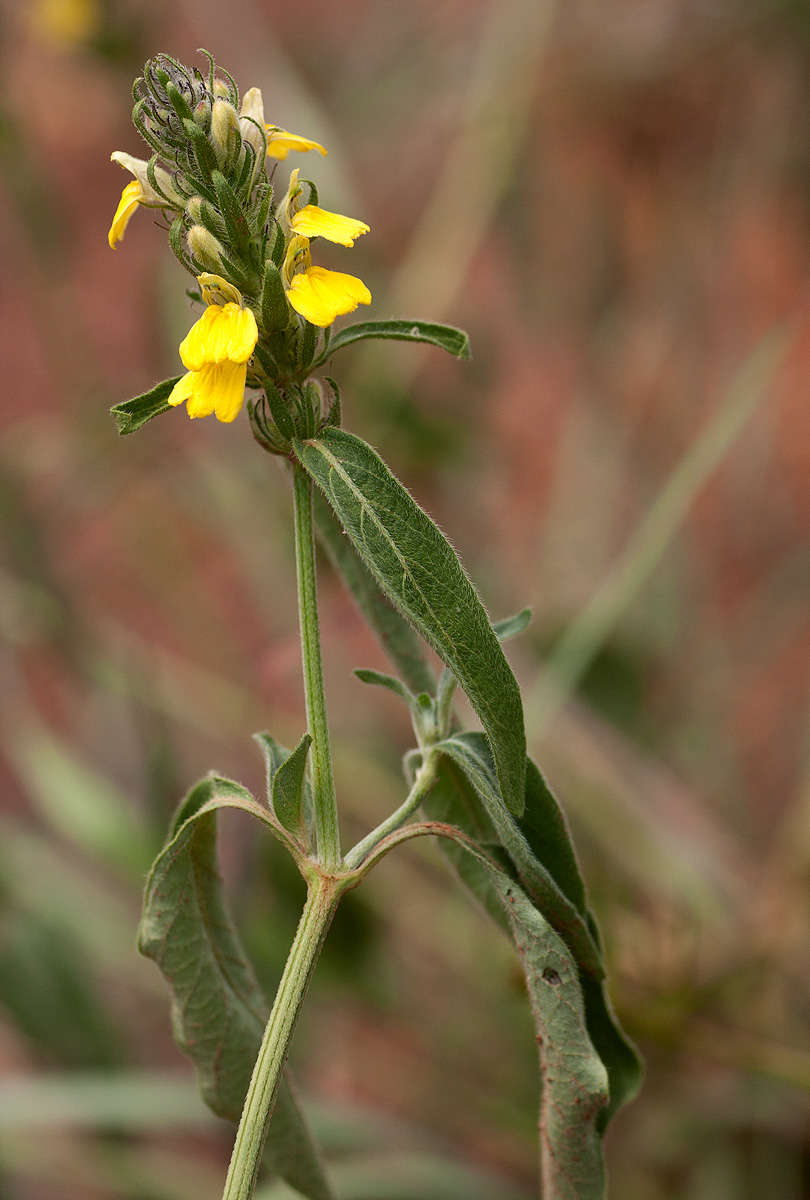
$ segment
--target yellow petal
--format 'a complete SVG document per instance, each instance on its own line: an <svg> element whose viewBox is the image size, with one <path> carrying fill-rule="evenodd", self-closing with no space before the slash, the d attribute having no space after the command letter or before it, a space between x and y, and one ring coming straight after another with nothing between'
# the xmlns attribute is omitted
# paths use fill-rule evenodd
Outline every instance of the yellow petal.
<svg viewBox="0 0 810 1200"><path fill-rule="evenodd" d="M140 182L136 179L125 185L108 233L108 243L111 248L115 248L118 242L122 240L127 226L143 196L143 192Z"/></svg>
<svg viewBox="0 0 810 1200"><path fill-rule="evenodd" d="M193 376L191 372L187 372L174 386L168 398L168 405L177 406L187 400L192 395L193 381Z"/></svg>
<svg viewBox="0 0 810 1200"><path fill-rule="evenodd" d="M180 344L179 351L182 362L190 371L200 371L205 364L218 364L226 361L244 363L252 354L258 338L258 332L255 318L250 310L231 302L223 306L209 305Z"/></svg>
<svg viewBox="0 0 810 1200"><path fill-rule="evenodd" d="M268 124L267 129L268 138L267 145L267 155L282 160L286 159L290 150L302 152L314 149L324 156L328 153L322 145L310 139L280 129Z"/></svg>
<svg viewBox="0 0 810 1200"><path fill-rule="evenodd" d="M359 304L371 304L371 295L365 284L357 277L314 266L294 276L287 292L288 301L297 312L313 324L322 327L330 325L337 316L354 311Z"/></svg>
<svg viewBox="0 0 810 1200"><path fill-rule="evenodd" d="M190 418L195 419L215 414L220 422L230 423L238 416L243 404L247 368L245 363L224 362L219 364L206 364L201 370L190 373L190 379L187 411Z"/></svg>
<svg viewBox="0 0 810 1200"><path fill-rule="evenodd" d="M290 224L293 232L309 238L318 237L349 247L353 247L354 239L368 232L370 227L362 221L327 211L313 205L307 205L292 217Z"/></svg>

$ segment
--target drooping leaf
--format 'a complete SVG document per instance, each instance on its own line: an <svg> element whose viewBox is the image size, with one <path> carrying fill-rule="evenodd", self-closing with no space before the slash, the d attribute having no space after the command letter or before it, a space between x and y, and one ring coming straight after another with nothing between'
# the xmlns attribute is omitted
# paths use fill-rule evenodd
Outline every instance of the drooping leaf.
<svg viewBox="0 0 810 1200"><path fill-rule="evenodd" d="M320 491L314 492L314 510L318 540L351 593L357 605L407 685L413 692L432 691L435 682L420 641L413 629L392 605L365 566Z"/></svg>
<svg viewBox="0 0 810 1200"><path fill-rule="evenodd" d="M451 758L472 783L505 851L512 863L519 879L533 901L570 948L579 966L587 973L601 979L604 974L600 950L593 940L585 918L560 887L550 869L537 857L517 821L507 812L499 795L488 744L481 734L465 733L454 735L437 744L435 749Z"/></svg>
<svg viewBox="0 0 810 1200"><path fill-rule="evenodd" d="M444 835L454 840L459 851L476 865L475 877L487 880L491 904L499 904L523 967L536 1028L541 1078L541 1107L539 1120L541 1193L544 1200L603 1200L605 1184L601 1145L602 1114L608 1104L608 1074L589 1037L580 975L567 947L519 885L504 872L465 835L445 826Z"/></svg>
<svg viewBox="0 0 810 1200"><path fill-rule="evenodd" d="M585 918L593 943L602 947L594 915L587 910L585 891L563 814L535 764L530 759L527 764L525 815L516 822L532 851L546 867L559 888ZM598 1126L601 1132L617 1110L635 1096L641 1084L643 1069L636 1049L624 1034L612 1010L604 982L581 971L580 981L583 992L589 1037L609 1073L610 1103L599 1112ZM441 763L437 782L422 806L428 818L457 826L493 854L492 842L497 835L478 793L466 773L449 757ZM489 873L471 856L455 843L443 839L442 848L471 892L501 926L505 927L504 915L493 890ZM516 880L517 872L507 857L497 859ZM486 754L486 745L481 735L464 735L477 740L479 753Z"/></svg>
<svg viewBox="0 0 810 1200"><path fill-rule="evenodd" d="M270 824L271 816L240 784L211 775L192 788L176 813L167 844L154 863L147 882L138 940L140 952L155 961L172 989L172 1026L177 1044L194 1062L203 1099L216 1114L235 1122L239 1117L267 1017L267 1004L232 923L223 896L216 855L216 811L230 806ZM276 1171L309 1200L333 1200L312 1139L286 1080L282 1080L268 1136L268 1152Z"/></svg>
<svg viewBox="0 0 810 1200"><path fill-rule="evenodd" d="M470 359L469 337L463 330L447 325L421 321L389 320L364 322L346 327L333 336L327 349L313 365L318 366L336 351L361 340L370 339L389 339L430 344L446 351L459 359Z"/></svg>
<svg viewBox="0 0 810 1200"><path fill-rule="evenodd" d="M159 383L149 391L112 407L110 411L116 422L118 433L122 435L130 434L138 430L150 420L169 410L168 397L181 376L177 376Z"/></svg>
<svg viewBox="0 0 810 1200"><path fill-rule="evenodd" d="M279 765L273 776L271 793L273 809L279 821L290 833L297 835L302 832L305 778L307 757L312 738L309 733L305 733L293 752Z"/></svg>
<svg viewBox="0 0 810 1200"><path fill-rule="evenodd" d="M327 427L317 439L294 443L295 455L322 490L352 542L380 586L452 670L473 705L489 737L500 784L500 793L508 808L519 815L524 805L525 737L520 691L484 608L449 542L368 444L343 430Z"/></svg>

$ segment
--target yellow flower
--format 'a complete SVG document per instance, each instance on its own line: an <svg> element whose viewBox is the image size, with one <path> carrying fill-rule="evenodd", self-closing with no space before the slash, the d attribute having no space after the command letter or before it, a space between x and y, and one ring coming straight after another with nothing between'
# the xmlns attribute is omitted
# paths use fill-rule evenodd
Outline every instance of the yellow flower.
<svg viewBox="0 0 810 1200"><path fill-rule="evenodd" d="M296 134L291 133L273 125L266 125L268 137L267 144L267 155L280 160L286 159L290 150L303 152L315 149L324 156L328 153L325 147L315 141Z"/></svg>
<svg viewBox="0 0 810 1200"><path fill-rule="evenodd" d="M173 186L170 174L162 167L155 167L155 179L165 196L156 191L149 179L146 160L136 158L122 151L114 151L111 156L111 160L136 177L124 188L108 234L108 243L112 249L122 240L129 221L139 205L167 208L171 205L183 206L184 202Z"/></svg>
<svg viewBox="0 0 810 1200"><path fill-rule="evenodd" d="M179 345L180 358L188 371L174 387L168 399L170 405L176 406L186 401L189 418L196 418L214 414L222 422L231 422L239 415L243 401L248 360L254 351L258 336L256 321L251 311L231 301L223 305L210 304Z"/></svg>
<svg viewBox="0 0 810 1200"><path fill-rule="evenodd" d="M371 292L359 278L312 265L309 238L295 234L288 245L282 269L282 275L288 302L301 315L313 325L324 327L332 324L336 317L354 311L360 304L371 304Z"/></svg>
<svg viewBox="0 0 810 1200"><path fill-rule="evenodd" d="M313 325L324 327L332 324L336 317L353 311L361 304L371 304L371 292L360 279L351 275L333 271L316 266L309 266L304 271L294 275L286 294L289 302L295 310Z"/></svg>
<svg viewBox="0 0 810 1200"><path fill-rule="evenodd" d="M290 222L290 227L293 233L309 238L318 237L352 248L355 238L369 232L370 227L364 222L325 210L310 204L295 213Z"/></svg>
<svg viewBox="0 0 810 1200"><path fill-rule="evenodd" d="M136 179L125 185L108 233L108 243L113 250L122 239L129 221L142 200L143 192L140 182Z"/></svg>

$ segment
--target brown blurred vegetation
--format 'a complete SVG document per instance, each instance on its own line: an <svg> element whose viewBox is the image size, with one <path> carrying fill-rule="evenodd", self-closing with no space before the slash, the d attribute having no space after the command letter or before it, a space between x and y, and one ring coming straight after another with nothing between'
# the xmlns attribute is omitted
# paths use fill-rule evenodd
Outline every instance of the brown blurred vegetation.
<svg viewBox="0 0 810 1200"><path fill-rule="evenodd" d="M6 3L0 33L2 439L0 473L5 533L0 572L3 689L0 914L0 1197L17 1200L218 1195L231 1132L201 1115L170 1037L163 984L133 947L142 877L181 791L211 766L259 789L262 771L248 734L263 727L292 744L303 727L287 480L253 445L245 419L228 428L170 413L131 439L117 440L107 408L176 371L176 345L191 316L183 279L148 211L139 213L115 254L105 236L124 178L107 160L115 147L142 153L129 121L129 87L145 57L163 49L189 62L202 44L246 86L261 85L269 118L329 145L329 159L307 164L328 207L357 214L373 226L350 261L374 292L373 314L446 319L470 330L475 361L463 365L405 346L336 360L349 427L374 443L452 538L496 617L531 603L535 621L511 653L527 698L530 741L566 806L609 947L617 1009L648 1059L646 1088L608 1137L612 1193L623 1200L799 1200L810 1193L807 894L810 859L808 727L810 465L808 251L810 227L810 14L801 0L469 0L140 3ZM441 1153L498 1177L480 1195L532 1194L537 1080L530 1025L509 949L457 890L434 851L420 846L390 858L341 913L292 1056L332 1156ZM407 723L395 700L365 692L350 668L384 663L337 580L325 571L322 603L331 714L346 835L361 833L398 802ZM272 989L300 904L299 886L278 854L236 821L224 823L223 861L235 908L262 977ZM769 336L784 339L754 380L738 372ZM719 421L715 469L700 471L711 421ZM66 7L79 16L70 31L52 24Z"/></svg>

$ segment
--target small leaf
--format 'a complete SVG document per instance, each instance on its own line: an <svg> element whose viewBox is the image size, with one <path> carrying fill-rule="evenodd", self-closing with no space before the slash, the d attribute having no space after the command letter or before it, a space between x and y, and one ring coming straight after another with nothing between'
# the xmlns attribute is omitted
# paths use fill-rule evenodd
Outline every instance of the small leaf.
<svg viewBox="0 0 810 1200"><path fill-rule="evenodd" d="M261 300L261 319L263 328L267 332L280 331L285 329L290 320L290 311L279 269L271 259L265 263L265 269Z"/></svg>
<svg viewBox="0 0 810 1200"><path fill-rule="evenodd" d="M118 433L123 436L135 432L150 420L169 410L168 397L181 376L177 376L159 383L149 391L130 400L114 406L109 411L116 421Z"/></svg>
<svg viewBox="0 0 810 1200"><path fill-rule="evenodd" d="M370 685L384 687L403 699L409 704L413 703L415 699L410 691L402 681L392 676L371 669L357 668L353 672L360 681Z"/></svg>
<svg viewBox="0 0 810 1200"><path fill-rule="evenodd" d="M493 630L500 641L505 641L522 633L529 625L532 615L532 609L528 607L512 616L493 623Z"/></svg>
<svg viewBox="0 0 810 1200"><path fill-rule="evenodd" d="M307 757L312 738L309 733L305 733L295 749L278 767L272 779L271 795L273 809L280 822L291 834L300 835L303 824L302 820L305 778Z"/></svg>
<svg viewBox="0 0 810 1200"><path fill-rule="evenodd" d="M138 939L140 952L155 961L172 989L172 1018L175 1040L194 1063L203 1099L216 1114L232 1121L238 1120L267 1017L267 1005L233 925L223 897L216 852L217 809L236 808L270 825L271 815L238 783L211 775L191 789L174 818L168 843L155 861L147 881ZM269 1132L268 1150L279 1173L308 1200L333 1200L306 1123L286 1082L282 1080Z"/></svg>
<svg viewBox="0 0 810 1200"><path fill-rule="evenodd" d="M365 322L345 327L333 336L327 351L322 354L314 365L319 365L336 351L363 339L389 339L431 344L461 359L470 359L470 348L468 335L460 329L448 325L419 321L390 320Z"/></svg>
<svg viewBox="0 0 810 1200"><path fill-rule="evenodd" d="M320 543L351 593L358 607L411 691L432 691L435 685L433 674L427 663L421 641L412 628L392 605L361 560L320 491L316 491L313 497L317 534Z"/></svg>
<svg viewBox="0 0 810 1200"><path fill-rule="evenodd" d="M266 783L268 802L271 802L273 777L283 762L289 758L290 751L278 743L269 733L263 732L253 734L253 739L259 746L264 756L266 769Z"/></svg>
<svg viewBox="0 0 810 1200"><path fill-rule="evenodd" d="M368 444L343 429L325 428L317 439L293 444L298 459L324 493L364 562L385 592L452 670L477 712L490 739L503 798L510 809L519 814L524 805L525 743L522 703L518 686L479 598L449 542Z"/></svg>
<svg viewBox="0 0 810 1200"><path fill-rule="evenodd" d="M504 849L512 863L521 883L544 916L564 939L583 970L599 979L605 975L600 949L594 941L584 915L560 887L549 868L538 858L517 821L507 812L500 795L487 742L480 733L455 734L436 745L436 750L449 756L466 775L475 789Z"/></svg>

